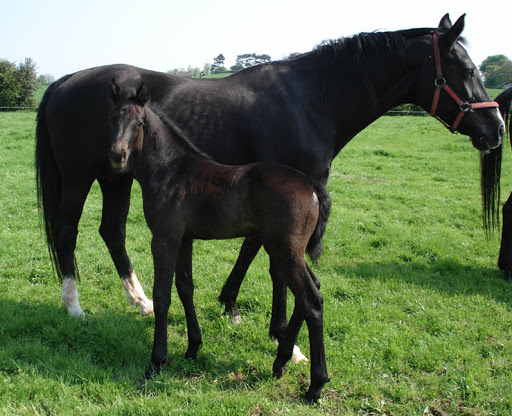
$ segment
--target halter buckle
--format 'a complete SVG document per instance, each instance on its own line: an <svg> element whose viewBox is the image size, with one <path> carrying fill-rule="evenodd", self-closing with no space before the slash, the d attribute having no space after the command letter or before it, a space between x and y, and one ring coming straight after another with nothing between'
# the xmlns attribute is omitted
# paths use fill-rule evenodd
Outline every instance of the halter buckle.
<svg viewBox="0 0 512 416"><path fill-rule="evenodd" d="M442 76L440 76L435 79L434 84L437 88L443 88L445 87L447 83L446 79Z"/></svg>
<svg viewBox="0 0 512 416"><path fill-rule="evenodd" d="M460 110L462 113L466 113L472 110L472 106L471 104L467 102L463 102L460 106Z"/></svg>

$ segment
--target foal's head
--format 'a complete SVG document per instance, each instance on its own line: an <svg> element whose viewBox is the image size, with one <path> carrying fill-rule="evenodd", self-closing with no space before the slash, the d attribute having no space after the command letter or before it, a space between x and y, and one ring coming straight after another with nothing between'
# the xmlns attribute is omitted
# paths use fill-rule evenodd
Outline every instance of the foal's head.
<svg viewBox="0 0 512 416"><path fill-rule="evenodd" d="M109 160L114 169L121 170L125 169L131 153L135 150L140 150L142 147L144 131L145 113L144 106L149 98L149 92L143 82L134 94L121 91L120 87L113 78L109 81L108 89L110 97L114 105L110 115L110 119L111 137L112 141L109 153Z"/></svg>

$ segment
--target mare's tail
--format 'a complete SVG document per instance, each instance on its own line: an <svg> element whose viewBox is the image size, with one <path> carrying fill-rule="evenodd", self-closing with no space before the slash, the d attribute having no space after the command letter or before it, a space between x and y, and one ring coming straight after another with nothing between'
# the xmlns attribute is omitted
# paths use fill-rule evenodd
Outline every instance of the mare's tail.
<svg viewBox="0 0 512 416"><path fill-rule="evenodd" d="M485 153L482 152L480 160L481 168L482 213L484 229L488 234L498 227L500 222L500 212L499 208L500 196L500 181L503 143L502 145ZM508 132L510 137L510 127L512 127L510 120L510 107L512 99L512 86L496 97L495 101L499 103L500 107L500 111L505 121L505 125L509 124Z"/></svg>
<svg viewBox="0 0 512 416"><path fill-rule="evenodd" d="M61 198L61 178L59 173L51 146L49 134L46 122L46 113L48 102L54 90L72 75L68 75L51 84L46 91L39 106L37 116L35 156L36 180L38 205L41 222L44 223L48 248L51 260L58 277L62 280L62 273L59 264L54 240L53 231Z"/></svg>
<svg viewBox="0 0 512 416"><path fill-rule="evenodd" d="M313 178L310 178L310 182L319 200L319 215L316 227L307 245L306 251L310 258L315 263L321 255L323 251L322 238L325 231L331 207L331 198L325 186Z"/></svg>

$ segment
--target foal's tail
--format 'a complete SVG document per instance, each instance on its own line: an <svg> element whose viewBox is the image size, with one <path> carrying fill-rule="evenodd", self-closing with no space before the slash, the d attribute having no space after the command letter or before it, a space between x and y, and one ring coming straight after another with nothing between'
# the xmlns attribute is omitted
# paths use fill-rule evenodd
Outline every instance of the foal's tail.
<svg viewBox="0 0 512 416"><path fill-rule="evenodd" d="M46 113L48 102L54 90L72 75L67 75L51 84L46 91L39 106L37 116L35 156L36 180L38 205L41 222L44 223L48 248L51 260L58 277L62 280L62 274L59 266L53 234L53 230L58 211L59 204L61 199L61 178L59 173L51 146L49 134L46 122Z"/></svg>
<svg viewBox="0 0 512 416"><path fill-rule="evenodd" d="M331 204L331 198L325 186L318 181L310 177L310 182L319 200L319 213L317 225L307 245L306 251L310 258L315 263L321 255L323 251L322 238L327 225L327 221L330 214Z"/></svg>
<svg viewBox="0 0 512 416"><path fill-rule="evenodd" d="M500 195L500 180L501 172L502 152L505 141L503 144L487 153L481 153L481 184L483 216L483 223L486 233L490 233L499 226L500 213L499 209ZM510 138L510 129L512 125L510 117L510 109L512 98L512 86L497 96L495 100L500 106L500 111L503 116L506 125L509 124L508 133Z"/></svg>

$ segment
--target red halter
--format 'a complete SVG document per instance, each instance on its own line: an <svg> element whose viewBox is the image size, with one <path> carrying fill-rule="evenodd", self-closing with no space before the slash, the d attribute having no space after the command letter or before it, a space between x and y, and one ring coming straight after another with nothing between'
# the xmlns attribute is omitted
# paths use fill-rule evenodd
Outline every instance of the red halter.
<svg viewBox="0 0 512 416"><path fill-rule="evenodd" d="M457 104L459 107L460 111L452 125L450 126L445 123L452 133L457 133L457 128L463 117L467 112L484 108L498 108L499 104L496 102L490 102L470 103L466 101L462 101L458 96L447 84L446 80L442 74L441 61L439 45L439 37L437 32L433 32L434 46L434 52L437 77L434 82L435 87L436 87L433 101L431 109L431 115L435 117L441 91L441 90L445 90L449 95Z"/></svg>

